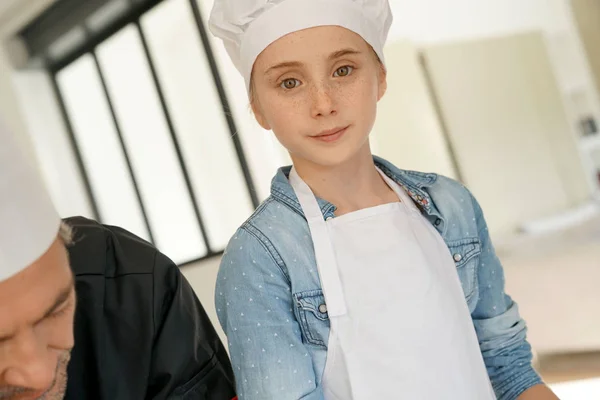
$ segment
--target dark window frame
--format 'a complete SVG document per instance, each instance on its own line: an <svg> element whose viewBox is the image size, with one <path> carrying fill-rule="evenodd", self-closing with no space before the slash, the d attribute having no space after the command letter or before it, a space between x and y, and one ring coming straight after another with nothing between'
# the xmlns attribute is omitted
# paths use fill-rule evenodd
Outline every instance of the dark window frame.
<svg viewBox="0 0 600 400"><path fill-rule="evenodd" d="M212 248L199 207L199 200L195 194L163 91L141 22L142 16L164 0L133 1L129 0L129 6L126 12L114 19L100 30L93 32L85 27L85 17L74 26L85 33L85 40L59 58L53 58L48 54L49 44L42 43L42 47L32 39L36 38L32 31L36 26L36 20L21 33L33 55L43 60L45 67L50 75L53 88L76 160L95 219L102 222L102 218L83 158L57 81L57 74L84 55L91 55L102 84L102 89L108 105L134 188L139 206L149 235L150 241L154 243L154 237L152 227L146 212L143 198L127 150L114 109L112 100L104 79L104 74L96 54L96 47L128 25L134 25L139 33L146 60L149 66L153 81L182 173L186 184L187 192L192 202L195 214L206 248L206 254L201 257L181 263L180 267L222 254L223 250ZM196 0L187 0L190 5L197 26L204 52L209 64L213 82L217 91L239 164L242 170L247 190L255 209L259 202L243 148L219 72L199 7ZM49 25L48 20L52 20L53 16L43 15L39 19ZM53 9L49 11L59 15L63 10ZM95 3L106 3L105 0L95 0ZM54 16L55 20L61 18ZM66 4L71 0L65 0Z"/></svg>

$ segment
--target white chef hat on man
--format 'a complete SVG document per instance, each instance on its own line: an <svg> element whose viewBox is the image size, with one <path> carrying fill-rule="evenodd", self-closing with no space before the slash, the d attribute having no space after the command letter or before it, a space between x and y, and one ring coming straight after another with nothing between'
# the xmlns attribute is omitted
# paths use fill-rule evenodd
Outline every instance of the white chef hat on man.
<svg viewBox="0 0 600 400"><path fill-rule="evenodd" d="M0 282L6 280L22 271L45 253L56 238L59 230L61 221L58 214L51 201L33 160L29 158L14 134L0 121Z"/></svg>
<svg viewBox="0 0 600 400"><path fill-rule="evenodd" d="M245 79L247 91L249 89L252 70L255 60L262 51L276 40L290 33L313 27L332 25L341 26L358 34L374 49L380 60L384 62L383 48L392 22L392 16L388 0L215 0L209 20L209 28L214 35L223 40L226 49L234 64Z"/></svg>

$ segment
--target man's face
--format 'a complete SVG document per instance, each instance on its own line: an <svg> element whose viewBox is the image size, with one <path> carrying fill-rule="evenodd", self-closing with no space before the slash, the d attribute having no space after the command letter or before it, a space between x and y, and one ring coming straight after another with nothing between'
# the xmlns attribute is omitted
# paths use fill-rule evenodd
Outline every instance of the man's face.
<svg viewBox="0 0 600 400"><path fill-rule="evenodd" d="M67 378L66 374L71 350L74 344L73 329L75 305L76 302L73 279L66 250L61 240L57 238L44 255L20 273L0 283L0 400L28 400L33 399L56 400L63 399L66 387Z"/></svg>

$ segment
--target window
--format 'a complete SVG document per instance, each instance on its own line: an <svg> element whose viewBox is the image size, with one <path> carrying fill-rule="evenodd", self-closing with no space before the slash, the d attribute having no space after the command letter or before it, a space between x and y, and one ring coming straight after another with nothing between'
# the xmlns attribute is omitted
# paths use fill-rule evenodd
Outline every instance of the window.
<svg viewBox="0 0 600 400"><path fill-rule="evenodd" d="M220 253L235 230L258 204L258 197L211 49L196 0L132 1L125 0L78 2L61 0L21 33L31 52L43 60L50 74L80 171L92 217L104 223L121 226L151 242L180 265Z"/></svg>

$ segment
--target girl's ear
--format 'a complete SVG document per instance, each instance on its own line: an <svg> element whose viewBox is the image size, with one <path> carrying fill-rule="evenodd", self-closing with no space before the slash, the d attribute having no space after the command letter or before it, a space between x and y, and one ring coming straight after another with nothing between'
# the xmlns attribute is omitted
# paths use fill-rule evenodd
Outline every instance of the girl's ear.
<svg viewBox="0 0 600 400"><path fill-rule="evenodd" d="M379 63L378 82L378 102L383 97L387 90L387 73L386 68L382 65L384 64Z"/></svg>
<svg viewBox="0 0 600 400"><path fill-rule="evenodd" d="M250 104L256 120L261 127L266 130L271 130L271 128L264 115L260 106L256 100L253 94Z"/></svg>

